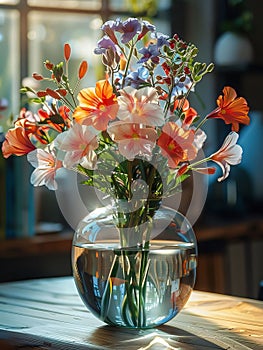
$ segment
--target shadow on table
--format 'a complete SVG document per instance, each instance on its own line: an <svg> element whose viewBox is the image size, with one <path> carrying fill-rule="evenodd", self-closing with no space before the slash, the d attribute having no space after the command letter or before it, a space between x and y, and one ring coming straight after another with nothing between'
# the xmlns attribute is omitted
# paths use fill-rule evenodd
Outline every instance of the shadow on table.
<svg viewBox="0 0 263 350"><path fill-rule="evenodd" d="M202 350L207 349L220 350L225 349L201 337L187 331L168 325L164 325L155 329L142 330L126 329L107 326L103 326L97 329L87 340L87 342L95 345L104 347L106 349L113 349L113 345L115 350L123 350L127 347L130 350L165 350L163 349L172 350Z"/></svg>

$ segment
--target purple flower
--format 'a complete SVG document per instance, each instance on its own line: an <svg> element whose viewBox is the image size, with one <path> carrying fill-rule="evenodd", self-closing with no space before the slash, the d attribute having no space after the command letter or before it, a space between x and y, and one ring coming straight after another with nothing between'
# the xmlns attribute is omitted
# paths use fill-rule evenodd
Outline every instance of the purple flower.
<svg viewBox="0 0 263 350"><path fill-rule="evenodd" d="M100 54L105 53L106 49L112 48L115 52L116 51L116 47L114 43L108 36L104 36L103 38L98 41L98 47L94 49L94 53L96 54Z"/></svg>
<svg viewBox="0 0 263 350"><path fill-rule="evenodd" d="M154 32L156 29L156 27L152 24L149 22L145 20L142 21L143 27L143 28L147 28L148 31Z"/></svg>
<svg viewBox="0 0 263 350"><path fill-rule="evenodd" d="M130 18L128 19L122 23L122 26L117 30L123 33L120 41L124 44L128 43L128 42L134 38L134 36L138 34L141 30L141 25L140 21L136 18Z"/></svg>
<svg viewBox="0 0 263 350"><path fill-rule="evenodd" d="M145 47L139 50L139 54L140 53L144 56L137 62L140 63L147 62L150 58L154 63L158 63L159 61L159 57L158 57L160 53L157 47L157 45L153 44L151 44L147 47Z"/></svg>
<svg viewBox="0 0 263 350"><path fill-rule="evenodd" d="M144 20L143 22L142 20L142 30L138 37L138 41L139 40L146 35L149 31L151 32L155 32L156 29L154 25L153 25L149 22Z"/></svg>
<svg viewBox="0 0 263 350"><path fill-rule="evenodd" d="M169 38L169 36L161 33L157 33L157 47L159 48L165 45L169 46L168 40Z"/></svg>
<svg viewBox="0 0 263 350"><path fill-rule="evenodd" d="M107 32L119 31L120 27L122 27L122 23L121 19L117 18L119 19L114 20L116 21L112 20L107 21L102 25L101 29L106 33Z"/></svg>
<svg viewBox="0 0 263 350"><path fill-rule="evenodd" d="M110 39L116 44L118 43L114 31L121 31L122 27L122 21L119 19L114 20L116 21L110 20L108 21L103 24L101 28Z"/></svg>
<svg viewBox="0 0 263 350"><path fill-rule="evenodd" d="M127 84L124 85L129 85L135 88L138 88L141 84L146 83L149 76L149 72L148 69L142 66L140 66L137 71L132 72L127 76L126 81L127 79Z"/></svg>

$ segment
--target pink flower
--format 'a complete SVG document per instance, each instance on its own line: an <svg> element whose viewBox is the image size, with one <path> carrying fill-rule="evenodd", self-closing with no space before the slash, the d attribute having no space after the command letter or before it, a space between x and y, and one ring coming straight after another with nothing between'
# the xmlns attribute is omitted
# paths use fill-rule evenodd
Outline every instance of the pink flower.
<svg viewBox="0 0 263 350"><path fill-rule="evenodd" d="M121 90L120 91L120 96L116 99L118 100L119 108L118 118L122 120L129 121L136 123L140 123L146 125L155 126L164 124L164 116L163 111L158 102L158 95L156 91L153 87L145 87L138 90L132 87L128 86Z"/></svg>
<svg viewBox="0 0 263 350"><path fill-rule="evenodd" d="M242 158L242 151L243 153L241 146L236 144L237 141L239 136L236 132L232 132L227 135L227 136L223 144L219 150L208 158L218 164L221 168L223 172L223 176L219 178L218 179L219 182L227 178L229 174L230 170L230 165L235 165L240 163Z"/></svg>
<svg viewBox="0 0 263 350"><path fill-rule="evenodd" d="M48 189L53 190L57 190L57 184L55 180L56 171L62 167L62 162L56 158L54 152L50 146L45 149L37 149L31 152L27 155L27 159L35 169L31 175L31 183L35 186L40 186L45 185Z"/></svg>
<svg viewBox="0 0 263 350"><path fill-rule="evenodd" d="M124 122L113 122L108 128L108 132L112 139L118 144L119 152L125 157L129 160L133 160L137 155L151 156L153 148L155 144L157 137L157 132L152 128L142 127L142 125L140 124Z"/></svg>
<svg viewBox="0 0 263 350"><path fill-rule="evenodd" d="M98 132L90 126L81 125L76 122L69 130L57 136L55 143L57 147L61 150L66 152L63 162L63 165L67 168L71 168L77 164L85 161L85 166L89 168L94 168L94 162L96 162L96 155L94 151L98 146L97 135Z"/></svg>

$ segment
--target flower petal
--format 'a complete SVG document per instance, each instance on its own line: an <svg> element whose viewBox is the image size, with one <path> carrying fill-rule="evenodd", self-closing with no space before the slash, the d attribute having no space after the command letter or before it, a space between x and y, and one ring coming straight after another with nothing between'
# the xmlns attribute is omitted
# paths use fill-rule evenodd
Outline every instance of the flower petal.
<svg viewBox="0 0 263 350"><path fill-rule="evenodd" d="M2 148L2 152L4 157L7 158L13 154L19 156L21 156L27 154L33 150L35 149L35 147L31 142L24 128L22 127L16 127L7 131L5 138L7 139L3 142Z"/></svg>
<svg viewBox="0 0 263 350"><path fill-rule="evenodd" d="M120 96L118 97L119 109L118 118L122 120L130 121L136 123L140 123L151 126L162 125L164 124L164 116L163 111L161 107L158 103L158 96L157 92L154 88L150 87L145 87L138 90L130 86L120 90Z"/></svg>
<svg viewBox="0 0 263 350"><path fill-rule="evenodd" d="M85 125L92 125L98 130L106 130L108 122L116 118L118 110L118 105L116 96L113 92L113 88L107 80L102 80L97 82L95 88L90 88L82 89L78 95L79 105L75 110L73 114L73 118L79 123Z"/></svg>
<svg viewBox="0 0 263 350"><path fill-rule="evenodd" d="M232 124L232 131L239 131L239 123L243 124L248 125L250 121L250 119L248 115L249 109L247 102L243 97L238 97L234 89L230 87L224 87L223 91L223 95L220 95L217 100L218 107L213 111L207 115L207 118L218 118L223 120L227 124Z"/></svg>
<svg viewBox="0 0 263 350"><path fill-rule="evenodd" d="M44 149L37 149L31 152L27 155L27 159L31 164L32 166L36 168L33 172L31 176L31 183L35 186L40 186L44 185L51 190L57 190L57 184L55 180L55 175L57 170L62 167L62 162L56 159L56 158L51 150L51 147Z"/></svg>
<svg viewBox="0 0 263 350"><path fill-rule="evenodd" d="M222 145L220 149L209 157L210 159L211 160L218 164L221 168L224 175L217 180L221 181L227 178L229 174L230 170L230 165L236 165L240 163L242 158L242 154L243 150L242 150L241 146L236 144L237 141L239 136L236 132L232 132L227 135L227 136Z"/></svg>

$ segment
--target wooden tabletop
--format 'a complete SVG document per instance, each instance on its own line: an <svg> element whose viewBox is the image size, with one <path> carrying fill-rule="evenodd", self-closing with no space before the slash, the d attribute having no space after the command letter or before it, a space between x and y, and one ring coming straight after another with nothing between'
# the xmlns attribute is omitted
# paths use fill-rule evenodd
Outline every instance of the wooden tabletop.
<svg viewBox="0 0 263 350"><path fill-rule="evenodd" d="M212 349L245 350L251 349L256 350L263 350L263 302L217 294L194 291L183 311L167 324L155 329L145 330L135 330L115 328L106 325L94 317L83 304L78 295L72 277L64 277L5 283L0 284L0 350L21 349L25 350L40 349L79 350L86 349L99 350L103 349L124 350L165 350L208 350Z"/></svg>

